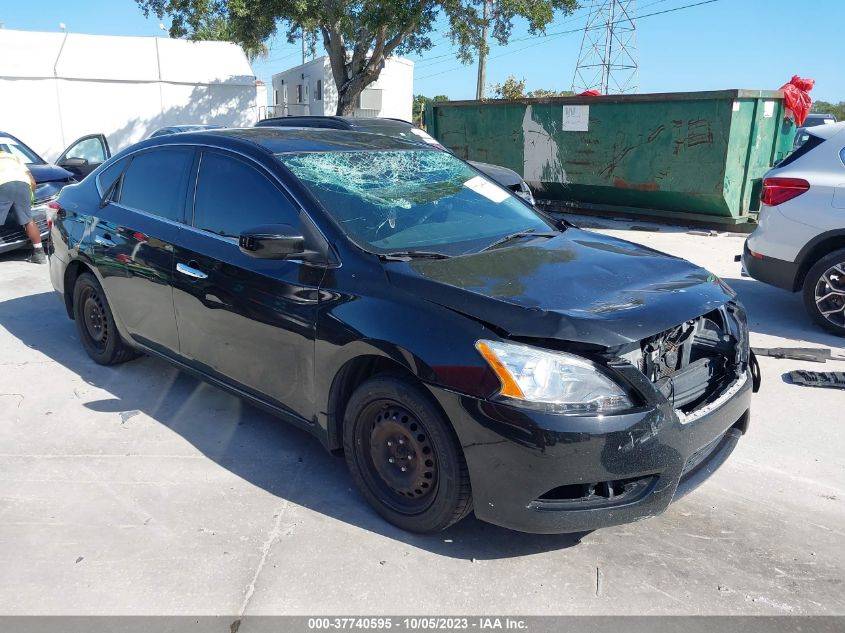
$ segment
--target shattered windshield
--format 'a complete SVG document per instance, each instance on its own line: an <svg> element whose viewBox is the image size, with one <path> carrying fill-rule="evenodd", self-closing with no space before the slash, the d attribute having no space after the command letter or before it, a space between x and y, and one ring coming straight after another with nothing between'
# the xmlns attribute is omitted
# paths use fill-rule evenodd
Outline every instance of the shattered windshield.
<svg viewBox="0 0 845 633"><path fill-rule="evenodd" d="M519 199L447 152L425 149L415 150L315 152L286 153L278 155L279 160L306 185L355 242L367 250L383 253L412 250L432 250L453 255L480 249L497 238L519 231L549 231L549 225Z"/></svg>

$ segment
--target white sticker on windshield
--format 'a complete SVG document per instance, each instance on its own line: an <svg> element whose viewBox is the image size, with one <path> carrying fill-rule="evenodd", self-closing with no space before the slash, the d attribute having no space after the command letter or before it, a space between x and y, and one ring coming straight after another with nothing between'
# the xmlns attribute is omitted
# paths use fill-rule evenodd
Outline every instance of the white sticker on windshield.
<svg viewBox="0 0 845 633"><path fill-rule="evenodd" d="M439 143L433 137L429 135L424 131L417 128L411 128L411 133L423 139L426 143L433 144Z"/></svg>
<svg viewBox="0 0 845 633"><path fill-rule="evenodd" d="M496 203L500 203L507 199L509 195L506 191L498 187L480 176L477 176L463 183L464 185L479 194Z"/></svg>

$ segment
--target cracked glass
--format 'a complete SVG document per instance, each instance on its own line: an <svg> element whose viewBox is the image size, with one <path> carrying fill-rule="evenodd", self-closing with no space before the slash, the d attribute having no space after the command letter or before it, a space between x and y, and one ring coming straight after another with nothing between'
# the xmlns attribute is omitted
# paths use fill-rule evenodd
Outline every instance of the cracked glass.
<svg viewBox="0 0 845 633"><path fill-rule="evenodd" d="M382 150L284 153L276 156L315 196L356 244L367 250L381 253L410 250L433 250L453 255L476 250L498 237L522 230L547 231L551 227L521 200L449 153L440 150L420 149L416 150Z"/></svg>

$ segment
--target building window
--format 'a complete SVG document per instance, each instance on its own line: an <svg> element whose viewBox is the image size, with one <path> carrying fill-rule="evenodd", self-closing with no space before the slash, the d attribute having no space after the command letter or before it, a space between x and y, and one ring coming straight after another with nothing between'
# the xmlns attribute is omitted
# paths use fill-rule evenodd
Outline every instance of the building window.
<svg viewBox="0 0 845 633"><path fill-rule="evenodd" d="M278 90L274 90L274 105L278 105L279 103L279 92Z"/></svg>
<svg viewBox="0 0 845 633"><path fill-rule="evenodd" d="M322 80L317 80L316 87L316 89L315 100L320 101L322 100Z"/></svg>
<svg viewBox="0 0 845 633"><path fill-rule="evenodd" d="M303 103L303 85L301 84L297 84L296 91L296 95L297 103Z"/></svg>

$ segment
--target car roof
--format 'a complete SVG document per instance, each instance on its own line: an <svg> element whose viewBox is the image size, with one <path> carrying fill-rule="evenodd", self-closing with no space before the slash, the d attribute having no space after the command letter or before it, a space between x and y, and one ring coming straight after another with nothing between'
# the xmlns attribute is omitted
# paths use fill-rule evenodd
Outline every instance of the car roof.
<svg viewBox="0 0 845 633"><path fill-rule="evenodd" d="M827 140L838 134L845 129L845 122L839 122L830 124L811 127L805 129L806 133Z"/></svg>
<svg viewBox="0 0 845 633"><path fill-rule="evenodd" d="M323 116L309 115L274 117L257 122L256 127L317 127L325 129L346 129L350 130L358 128L395 128L398 124L410 128L415 127L412 123L402 119L386 117L351 117L328 115Z"/></svg>
<svg viewBox="0 0 845 633"><path fill-rule="evenodd" d="M263 126L250 128L232 128L198 131L158 137L142 142L145 147L168 144L178 144L188 142L196 142L202 144L211 144L215 141L234 146L246 144L259 147L273 154L292 152L315 151L349 151L423 149L419 144L378 134L345 130L306 127L300 128Z"/></svg>

